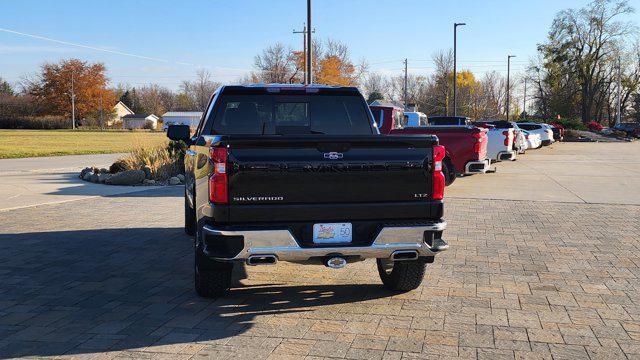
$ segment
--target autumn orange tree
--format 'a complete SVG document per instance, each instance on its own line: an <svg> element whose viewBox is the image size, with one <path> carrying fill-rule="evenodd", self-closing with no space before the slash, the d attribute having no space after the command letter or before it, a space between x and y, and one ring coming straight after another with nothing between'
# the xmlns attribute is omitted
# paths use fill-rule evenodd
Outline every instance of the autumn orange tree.
<svg viewBox="0 0 640 360"><path fill-rule="evenodd" d="M100 63L91 64L77 59L71 59L53 63L45 63L41 68L40 80L31 90L32 94L41 99L46 107L43 111L48 115L54 115L71 116L71 96L75 93L75 104L76 118L80 119L94 115L99 111L101 102L104 109L110 110L115 103L115 94L107 88L108 81L104 64Z"/></svg>
<svg viewBox="0 0 640 360"><path fill-rule="evenodd" d="M279 43L268 47L256 56L254 64L255 70L246 76L242 81L246 83L302 83L304 79L304 72L305 56L304 52L290 49L285 50L285 46ZM356 85L358 78L358 67L354 65L350 59L347 46L343 43L333 40L324 41L313 41L312 64L315 83L330 85L341 85L352 86Z"/></svg>
<svg viewBox="0 0 640 360"><path fill-rule="evenodd" d="M354 86L357 82L356 70L356 66L351 62L348 47L344 43L330 39L326 41L326 49L320 48L316 58L316 63L314 64L315 82L323 84L332 85Z"/></svg>

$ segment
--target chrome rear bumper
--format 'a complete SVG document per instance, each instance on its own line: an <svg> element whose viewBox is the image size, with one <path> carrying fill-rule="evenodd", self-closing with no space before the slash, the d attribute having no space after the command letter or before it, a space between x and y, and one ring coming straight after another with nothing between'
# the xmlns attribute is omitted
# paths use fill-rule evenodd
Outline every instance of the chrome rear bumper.
<svg viewBox="0 0 640 360"><path fill-rule="evenodd" d="M503 151L498 153L498 160L502 161L509 160L515 160L516 158L516 152L514 151Z"/></svg>
<svg viewBox="0 0 640 360"><path fill-rule="evenodd" d="M465 166L465 175L471 174L486 173L490 168L490 161L487 159L480 161L472 161L468 162Z"/></svg>
<svg viewBox="0 0 640 360"><path fill-rule="evenodd" d="M412 250L417 251L419 256L431 256L448 249L448 245L441 239L430 244L425 241L425 232L436 232L443 231L446 227L446 221L428 225L393 227L384 227L379 233L371 245L367 246L351 246L345 245L329 247L300 247L289 230L259 230L237 231L218 230L207 225L202 229L206 234L216 236L241 236L244 241L243 249L235 256L228 258L217 257L204 249L205 254L219 260L247 260L250 256L261 255L273 255L280 261L304 261L313 258L339 255L346 257L352 256L363 258L391 258L396 251Z"/></svg>

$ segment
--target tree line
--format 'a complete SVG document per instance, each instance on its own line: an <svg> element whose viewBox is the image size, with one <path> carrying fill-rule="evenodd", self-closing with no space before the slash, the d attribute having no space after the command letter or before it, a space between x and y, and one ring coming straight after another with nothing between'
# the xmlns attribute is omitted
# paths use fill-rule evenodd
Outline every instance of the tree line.
<svg viewBox="0 0 640 360"><path fill-rule="evenodd" d="M596 0L584 8L561 11L554 20L547 41L538 46L538 58L533 61L527 72L527 77L536 87L534 94L535 113L545 117L579 118L584 122L595 121L612 123L617 114L618 97L622 109L621 118L633 117L640 122L640 42L638 38L637 24L623 19L635 13L628 1Z"/></svg>
<svg viewBox="0 0 640 360"><path fill-rule="evenodd" d="M428 75L407 74L406 81L404 75L391 76L370 70L365 60L355 65L350 58L347 45L333 40L313 42L315 81L322 84L359 86L369 102L380 99L402 102L406 101L429 115L450 115L454 113L475 118L505 118L508 98L511 118L544 119L578 119L584 123L594 121L612 126L617 117L618 100L621 108L620 116L623 121L640 121L640 47L637 24L625 19L636 12L626 0L594 0L582 9L569 9L559 12L553 22L546 40L537 46L537 56L531 60L524 73L516 76L507 84L506 76L496 71L486 72L480 76L468 70L457 72L457 106L453 110L453 55L451 50L440 50L430 56L435 69ZM246 83L303 83L304 54L278 43L268 47L255 57L253 72L241 80ZM521 88L524 82L530 84L528 94L514 94L516 88ZM526 99L529 105L526 110L521 106Z"/></svg>
<svg viewBox="0 0 640 360"><path fill-rule="evenodd" d="M44 63L37 74L22 80L18 86L13 86L8 82L0 78L0 127L17 127L67 128L71 126L72 108L72 98L74 104L75 116L79 123L85 126L102 127L115 116L114 105L120 100L136 114L154 114L159 116L168 111L203 111L211 95L220 86L207 70L197 70L195 79L182 81L177 92L154 83L134 88L123 83L110 88L105 65L101 63L89 63L75 58L54 63Z"/></svg>
<svg viewBox="0 0 640 360"><path fill-rule="evenodd" d="M314 83L359 87L369 102L380 99L404 102L406 86L407 102L430 115L450 115L454 113L475 118L504 118L509 97L511 118L579 119L584 123L595 121L611 125L616 117L619 96L622 120L640 120L640 47L637 24L627 20L634 10L626 0L595 0L583 8L564 10L557 14L545 41L538 45L536 56L524 72L510 81L509 89L504 75L493 70L480 75L463 69L457 73L457 107L453 110L453 53L446 48L432 54L433 71L429 75L411 74L394 76L371 70L366 60L355 63L351 58L348 45L336 40L317 40L312 43ZM220 85L206 69L197 71L195 80L181 82L177 91L155 84L133 87L123 84L111 88L103 63L92 64L75 59L43 64L37 75L23 81L16 88L0 78L0 119L51 116L69 119L71 113L71 97L75 95L76 117L94 124L103 116L112 116L112 107L120 99L136 113L152 113L160 115L167 111L200 111L204 109L211 95ZM304 83L305 53L276 42L255 56L252 70L240 79L240 83ZM530 85L528 111L523 111L521 96L514 94L524 80Z"/></svg>

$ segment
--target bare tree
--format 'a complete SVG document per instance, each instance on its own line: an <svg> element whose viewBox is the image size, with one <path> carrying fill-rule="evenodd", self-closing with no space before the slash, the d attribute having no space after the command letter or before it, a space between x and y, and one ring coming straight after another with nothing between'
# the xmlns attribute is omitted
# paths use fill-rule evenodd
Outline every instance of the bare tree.
<svg viewBox="0 0 640 360"><path fill-rule="evenodd" d="M274 44L276 45L270 46L263 50L262 54L256 55L254 62L256 70L255 76L263 83L287 83L291 81L295 71L295 60L290 55L292 50L285 48L284 44L278 43Z"/></svg>
<svg viewBox="0 0 640 360"><path fill-rule="evenodd" d="M176 94L169 89L156 84L150 84L148 85L136 88L136 94L140 103L140 106L145 109L146 112L160 116L167 111L170 111L175 109L177 103Z"/></svg>
<svg viewBox="0 0 640 360"><path fill-rule="evenodd" d="M599 94L606 91L608 80L607 73L615 59L615 55L623 48L625 39L637 29L629 22L619 20L622 16L634 13L633 9L626 0L619 1L609 0L595 0L586 7L579 10L572 9L561 11L554 20L549 36L549 41L539 47L547 62L561 67L565 73L572 72L575 76L580 89L580 111L583 122L590 121L595 113L594 108Z"/></svg>
<svg viewBox="0 0 640 360"><path fill-rule="evenodd" d="M182 81L181 88L182 92L186 94L196 109L193 110L204 111L211 96L221 84L212 80L211 73L205 69L199 69L196 74L196 79L193 81Z"/></svg>
<svg viewBox="0 0 640 360"><path fill-rule="evenodd" d="M365 97L369 97L372 93L377 93L386 98L391 98L389 91L389 80L380 74L381 73L373 72L366 74L366 75L360 85L361 92L363 93Z"/></svg>

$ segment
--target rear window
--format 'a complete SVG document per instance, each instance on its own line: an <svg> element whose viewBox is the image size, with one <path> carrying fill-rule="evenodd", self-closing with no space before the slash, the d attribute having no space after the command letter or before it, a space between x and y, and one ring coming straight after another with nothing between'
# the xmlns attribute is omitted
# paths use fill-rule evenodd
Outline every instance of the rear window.
<svg viewBox="0 0 640 360"><path fill-rule="evenodd" d="M484 122L493 125L498 128L502 128L500 129L507 128L514 128L514 126L511 122L503 121L487 121L489 122Z"/></svg>
<svg viewBox="0 0 640 360"><path fill-rule="evenodd" d="M454 116L443 116L439 117L428 117L428 121L430 125L442 125L446 126L457 125L469 125L470 122L468 118L464 117Z"/></svg>
<svg viewBox="0 0 640 360"><path fill-rule="evenodd" d="M529 124L518 124L518 127L522 129L529 130L534 130L541 129L542 127L541 125Z"/></svg>
<svg viewBox="0 0 640 360"><path fill-rule="evenodd" d="M281 134L298 134L367 135L374 134L363 100L358 96L336 95L309 95L305 93L298 95L253 94L223 95L216 105L216 111L213 117L212 133L221 134L264 134L268 135Z"/></svg>
<svg viewBox="0 0 640 360"><path fill-rule="evenodd" d="M429 119L430 124L435 125L458 125L460 124L460 120L456 118L447 118L435 119L431 118L433 119Z"/></svg>

